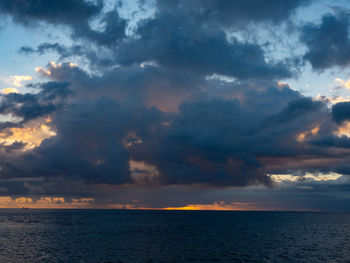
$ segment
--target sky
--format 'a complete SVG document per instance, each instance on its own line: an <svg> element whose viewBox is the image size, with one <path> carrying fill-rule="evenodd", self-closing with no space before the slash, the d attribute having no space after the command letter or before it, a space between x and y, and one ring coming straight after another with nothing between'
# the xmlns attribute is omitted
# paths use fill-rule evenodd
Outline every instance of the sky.
<svg viewBox="0 0 350 263"><path fill-rule="evenodd" d="M242 0L238 1L222 0L61 0L1 0L0 8L0 208L68 208L226 210L350 211L350 3L346 0Z"/></svg>

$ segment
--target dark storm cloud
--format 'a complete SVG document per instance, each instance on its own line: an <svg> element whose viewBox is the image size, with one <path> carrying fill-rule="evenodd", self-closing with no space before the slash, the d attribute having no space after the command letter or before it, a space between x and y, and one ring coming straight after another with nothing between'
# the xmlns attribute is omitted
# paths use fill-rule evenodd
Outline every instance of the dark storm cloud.
<svg viewBox="0 0 350 263"><path fill-rule="evenodd" d="M309 61L314 69L322 71L323 70L335 66L346 67L350 62L350 49L349 26L349 14L341 13L337 15L328 14L323 16L320 24L309 23L302 28L301 37L301 41L306 44L308 50L304 56L305 60Z"/></svg>
<svg viewBox="0 0 350 263"><path fill-rule="evenodd" d="M71 87L79 97L83 94L95 97L115 93L114 98L123 97L121 106L136 111L135 105L147 105L146 99L148 91L152 93L152 97L156 94L162 94L166 98L171 90L176 90L178 97L181 85L185 85L185 90L198 93L198 89L190 86L207 84L206 90L214 89L226 91L216 99L212 99L205 93L195 99L191 99L180 106L179 113L170 113L166 119L170 124L163 127L161 133L149 134L140 136L143 142L127 149L128 158L146 162L157 167L162 176L158 183L169 184L185 184L200 183L216 185L246 185L261 182L269 184L269 179L265 175L264 163L259 162L258 158L264 156L296 156L316 153L318 149L307 149L304 143L297 143L296 138L299 133L309 130L329 119L329 112L324 103L305 98L287 86L271 87L258 92L258 87L249 87L249 84L223 83L219 85L216 81L198 82L180 82L171 80L171 75L164 75L158 67L140 67L118 68L101 76L88 75L78 67L71 68L67 65L50 69L52 79L66 79L71 83ZM231 94L239 93L244 100L230 99ZM133 123L127 130L136 130ZM151 91L156 85L160 87L153 93ZM319 155L324 156L322 150ZM125 131L122 136L127 136ZM142 121L147 122L147 118Z"/></svg>
<svg viewBox="0 0 350 263"><path fill-rule="evenodd" d="M0 122L0 129L4 129L14 127L18 126L17 125L16 123L9 121L3 121L5 122Z"/></svg>
<svg viewBox="0 0 350 263"><path fill-rule="evenodd" d="M6 151L9 152L14 151L12 150L16 150L23 149L24 148L26 144L22 142L14 142L14 143L6 147Z"/></svg>
<svg viewBox="0 0 350 263"><path fill-rule="evenodd" d="M12 93L4 95L1 95L2 99L0 103L0 114L11 114L15 116L23 118L23 122L25 122L51 113L59 109L63 104L65 99L70 92L68 89L69 84L64 82L47 82L39 86L40 91L36 94L26 93L27 94Z"/></svg>
<svg viewBox="0 0 350 263"><path fill-rule="evenodd" d="M251 22L269 22L275 24L286 21L297 8L308 4L312 1L306 0L269 0L265 1L253 0L233 1L227 0L198 0L194 1L178 0L159 0L158 5L159 9L171 12L172 10L181 9L185 11L188 15L195 16L204 23L217 23L221 25L238 27L239 26L245 26Z"/></svg>
<svg viewBox="0 0 350 263"><path fill-rule="evenodd" d="M63 0L59 1L53 0L29 0L25 1L17 0L4 0L0 2L0 12L11 15L18 22L25 24L29 24L34 20L39 22L42 21L57 24L66 24L70 25L82 22L99 13L102 8L102 1L98 1L98 4L96 4L82 0Z"/></svg>
<svg viewBox="0 0 350 263"><path fill-rule="evenodd" d="M327 135L310 141L311 144L317 145L323 147L331 147L346 148L350 148L350 139L346 136L341 136L341 137L333 135Z"/></svg>
<svg viewBox="0 0 350 263"><path fill-rule="evenodd" d="M50 8L49 1L33 2L26 3L26 8L20 10L18 2L4 2L2 11L16 18L27 19L29 24L30 20L44 21L56 24L65 24L70 26L72 30L72 37L110 48L112 53L107 53L104 58L94 50L84 51L79 47L66 48L61 45L44 43L36 49L32 47L22 47L21 51L25 53L42 52L53 50L59 53L63 58L73 55L85 55L93 65L128 65L150 61L154 61L171 70L193 71L197 74L219 74L228 75L244 79L252 78L263 79L274 79L287 78L293 75L292 69L294 65L289 61L267 61L262 48L257 44L238 40L232 37L229 41L222 27L207 22L221 18L229 24L243 24L250 21L255 22L267 21L280 22L287 20L294 9L310 1L273 1L268 2L252 1L244 1L237 3L230 1L195 1L191 2L183 1L157 1L157 9L155 17L140 21L138 25L134 36L126 37L125 32L127 21L121 18L117 10L102 13L102 2L95 4L90 2L78 1L69 2L69 4L56 4L52 6L52 11L46 11ZM99 23L104 25L102 30L93 30L88 22L91 17L98 17ZM89 43L85 43L89 50Z"/></svg>
<svg viewBox="0 0 350 263"><path fill-rule="evenodd" d="M56 81L64 79L70 83L69 87L73 92L71 97L72 103L53 117L52 123L57 129L57 136L47 139L34 152L23 155L20 159L8 160L3 166L2 173L8 176L26 172L26 176L58 176L64 174L80 180L118 184L133 182L129 169L129 160L144 162L155 167L161 176L155 180L159 184L192 184L199 183L220 186L232 185L241 186L260 183L270 185L270 179L265 175L264 164L257 160L258 155L268 151L270 143L287 129L278 132L276 124L274 137L269 137L261 127L265 119L273 112L280 111L289 113L290 109L284 110L286 104L301 96L297 93L292 91L286 86L278 89L271 87L263 91L253 91L244 86L226 83L226 90L241 92L250 100L243 104L237 99L211 99L207 95L184 103L179 108L179 113L163 113L159 110L147 107L147 94L163 93L165 99L174 88L179 95L181 84L188 91L198 94L198 88L190 87L206 81L196 83L195 78L181 80L179 76L163 72L157 67L118 68L101 76L90 75L78 67L71 67L68 63L59 66L49 65L50 77ZM305 106L301 102L292 107L296 112L299 107L300 115L306 114ZM45 89L36 95L39 101L49 101ZM125 139L129 142L141 141L143 142L125 148ZM16 116L23 116L23 108L19 111L11 110ZM305 127L300 127L293 130L290 125L288 135ZM276 142L270 151L276 152L278 143ZM256 146L261 140L262 136L266 136L262 145ZM100 98L114 92L110 99ZM251 104L257 97L261 103ZM207 89L214 89L209 80ZM124 97L120 102L116 102L119 96ZM128 138L130 132L134 133L133 137ZM15 165L18 161L22 166Z"/></svg>
<svg viewBox="0 0 350 263"><path fill-rule="evenodd" d="M99 22L104 25L101 31L92 29L87 21L94 13L78 21L79 16L74 16L74 20L69 23L62 21L43 20L52 23L61 23L68 24L71 28L73 37L111 48L112 53L108 53L105 58L91 50L83 52L81 48L67 48L57 44L44 43L36 49L32 47L22 47L21 51L26 54L35 52L42 53L49 50L54 50L64 57L71 55L82 55L87 56L93 64L106 65L120 64L125 65L139 64L145 61L154 61L171 70L193 71L197 74L219 74L228 75L244 79L252 78L265 79L287 78L293 75L292 69L293 65L288 61L273 61L267 62L262 48L257 44L238 40L232 37L228 40L226 34L222 28L212 24L207 24L211 17L216 20L220 17L224 20L228 19L228 14L236 19L229 22L233 24L238 23L266 21L280 22L287 19L294 9L309 1L273 1L263 4L258 1L245 1L238 3L222 1L195 1L190 3L174 1L161 1L157 3L158 10L154 18L150 18L139 22L134 36L126 37L125 32L127 21L119 17L118 10L113 10L106 13L101 13L98 6L94 6L99 16ZM244 16L242 10L251 11L251 15ZM16 11L10 12L4 8L3 12L17 15ZM34 18L29 11L24 11L30 18ZM66 11L62 8L58 8L57 13ZM202 11L193 16L192 11L197 13L198 9ZM92 3L84 3L88 6L92 6ZM66 16L70 15L69 11Z"/></svg>
<svg viewBox="0 0 350 263"><path fill-rule="evenodd" d="M244 139L242 133L252 125L249 121L244 121L244 110L240 108L237 101L214 100L192 103L186 103L180 106L180 113L176 115L164 136L156 136L144 144L136 145L132 150L133 157L137 160L143 160L156 166L162 174L161 181L166 184L189 184L200 183L220 186L231 185L242 186L250 184L262 183L269 184L269 179L265 176L263 167L256 159L253 155L240 152L244 143L240 144L235 138L239 138Z"/></svg>
<svg viewBox="0 0 350 263"><path fill-rule="evenodd" d="M178 75L174 75L153 66L117 68L102 75L92 75L79 68L64 64L57 66L51 64L47 67L51 73L49 77L56 81L65 80L70 83L69 88L72 92L70 104L65 107L64 111L56 112L52 119L52 125L56 127L57 135L44 141L38 148L15 158L8 159L2 165L2 176L48 177L66 175L72 180L81 180L92 183L128 184L135 183L166 185L179 184L201 184L215 186L243 186L261 183L267 185L272 185L265 166L259 159L267 156L286 156L293 157L318 152L314 149L308 149L305 144L296 142L296 135L312 128L318 123L328 118L328 111L324 103L306 98L286 86L271 87L260 90L247 84L239 84L223 82L220 88L227 92L213 98L204 91L190 86L207 84L206 91L219 87L216 81L207 81L194 78L181 80ZM171 92L174 88L178 97L182 84L184 91L202 95L196 98L185 99L180 105L177 112L166 113L148 106L147 96L150 92L152 98L158 93L161 98L174 97ZM135 180L130 170L130 160L148 164L134 169L137 174L147 177ZM36 95L38 101L50 101L45 90ZM17 116L24 116L26 105L20 104L20 110L11 112ZM242 100L229 97L236 92L242 96ZM158 175L154 179L149 167ZM49 111L38 111L37 117ZM59 92L64 97L67 92ZM318 155L323 156L322 150Z"/></svg>
<svg viewBox="0 0 350 263"><path fill-rule="evenodd" d="M92 30L88 23L83 23L79 25L74 27L73 32L73 36L76 38L83 38L91 41L99 45L104 45L110 47L114 45L121 39L125 37L125 32L127 21L119 16L117 10L113 10L108 12L104 14L100 22L104 24L104 27L102 31Z"/></svg>
<svg viewBox="0 0 350 263"><path fill-rule="evenodd" d="M303 143L297 143L297 137L299 134L312 129L316 126L328 119L327 113L328 111L325 104L321 102L314 102L309 98L298 97L300 98L292 100L279 112L265 118L256 129L257 135L255 138L248 143L254 153L259 156L297 156L306 154L310 154L310 150L307 146L307 142Z"/></svg>
<svg viewBox="0 0 350 263"><path fill-rule="evenodd" d="M3 164L2 169L4 175L11 175L19 173L26 177L57 176L65 175L78 180L83 179L87 182L93 182L119 184L128 183L132 182L130 175L128 162L130 157L124 141L125 137L131 129L144 138L151 137L157 130L163 118L161 112L154 108L147 109L140 107L131 110L123 107L114 100L106 98L98 98L100 99L90 100L86 99L82 101L78 100L67 108L60 114L54 116L52 120L53 124L57 127L57 135L48 140L45 140L40 147L33 152L22 155L19 160L22 164L15 168L11 160Z"/></svg>
<svg viewBox="0 0 350 263"><path fill-rule="evenodd" d="M39 22L44 22L56 25L65 25L71 28L73 38L78 39L89 40L96 44L110 46L116 43L125 36L126 20L121 19L117 10L110 11L106 13L102 13L103 5L103 1L99 0L95 2L82 0L64 0L60 1L52 0L37 0L21 1L17 0L13 1L10 0L0 1L0 13L10 15L17 22L29 26ZM88 22L93 18L97 18L100 23L104 25L102 31L92 29ZM61 53L64 52L60 46L49 46L45 45L37 50L54 49ZM20 50L27 53L34 51L29 47L25 47Z"/></svg>
<svg viewBox="0 0 350 263"><path fill-rule="evenodd" d="M314 102L311 98L303 97L305 98L300 98L289 102L285 109L281 112L267 119L265 123L268 125L270 124L274 125L278 123L282 123L293 122L294 120L307 117L310 113L319 111L326 106L323 102L319 101Z"/></svg>
<svg viewBox="0 0 350 263"><path fill-rule="evenodd" d="M350 120L350 102L342 102L335 104L332 108L332 115L335 121L339 123L344 122L342 121Z"/></svg>
<svg viewBox="0 0 350 263"><path fill-rule="evenodd" d="M160 12L157 12L155 18L144 20L139 23L136 33L137 37L124 42L120 46L118 50L118 58L119 63L126 65L148 61L154 61L171 70L180 70L192 72L198 74L216 74L228 75L244 79L251 78L263 78L267 79L292 77L292 73L288 64L281 62L266 62L262 48L259 45L240 41L234 38L229 41L224 31L217 27L207 26L194 18L187 16L183 13L178 13L168 10Z"/></svg>

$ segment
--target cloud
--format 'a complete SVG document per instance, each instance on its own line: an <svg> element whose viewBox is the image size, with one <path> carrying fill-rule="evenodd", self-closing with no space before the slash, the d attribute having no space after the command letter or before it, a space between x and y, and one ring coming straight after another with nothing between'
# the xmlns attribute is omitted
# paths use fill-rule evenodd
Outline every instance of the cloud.
<svg viewBox="0 0 350 263"><path fill-rule="evenodd" d="M57 135L44 141L35 151L33 155L29 152L22 162L22 167L32 167L33 171L29 170L26 176L48 176L64 174L89 181L119 184L129 184L142 179L148 184L155 182L159 184L193 184L200 183L219 186L232 185L241 186L260 183L269 184L269 178L265 175L264 166L256 159L260 153L255 150L252 143L263 135L256 130L270 113L271 108L257 115L255 109L249 109L250 104L242 107L238 100L213 99L200 102L188 102L181 105L178 114L167 114L151 107L140 106L135 108L135 104L120 103L112 99L103 98L95 99L80 98L72 104L65 106L65 110L61 112L56 110L51 123L56 129ZM26 107L22 106L19 111L12 111L15 115L25 116L22 112L27 113ZM3 170L3 174L16 174L8 164ZM279 93L288 100L292 100L295 93L290 93L290 98L283 93L289 93L288 89ZM45 88L36 97L37 102L47 95ZM66 86L53 83L54 91L60 94L60 89ZM42 116L52 111L45 110L27 118ZM125 139L139 143L125 146ZM256 96L269 98L269 93L260 93ZM10 162L16 163L20 160L14 159ZM56 66L57 71L63 69ZM57 156L65 156L64 160ZM71 84L73 89L77 84ZM80 134L84 129L84 136ZM62 98L55 95L53 98ZM170 122L167 126L164 122ZM267 143L264 147L269 148Z"/></svg>
<svg viewBox="0 0 350 263"><path fill-rule="evenodd" d="M11 114L17 117L23 118L23 121L28 121L35 118L47 115L57 110L64 105L64 100L70 92L67 88L69 84L67 83L52 82L48 82L43 84L39 85L39 92L35 94L29 93L24 94L14 93L10 93L1 95L2 99L0 103L0 114Z"/></svg>
<svg viewBox="0 0 350 263"><path fill-rule="evenodd" d="M117 50L119 62L123 65L127 65L138 64L147 61L153 61L170 70L190 71L196 74L208 75L217 74L231 76L243 79L253 78L262 79L287 78L293 75L288 64L283 62L267 62L262 49L259 45L240 41L235 38L228 40L224 31L220 28L208 26L180 12L171 12L168 10L162 10L157 12L155 17L141 21L137 27L136 36L120 44Z"/></svg>
<svg viewBox="0 0 350 263"><path fill-rule="evenodd" d="M37 1L33 0L23 2L18 0L14 1L8 0L0 2L0 13L6 14L11 16L15 22L28 26L36 25L42 22L54 25L64 25L71 29L73 39L83 39L91 41L99 45L103 45L110 46L114 44L125 36L126 21L120 17L118 11L114 10L104 13L102 12L104 5L104 1L100 0L95 1L75 0L64 0L60 1L50 0ZM64 52L58 44L56 46L44 44L44 46L39 46L37 52L42 52L46 49L55 49ZM99 23L104 25L103 30L94 30L89 23L93 19L97 19ZM30 47L23 47L20 52L30 53L35 50Z"/></svg>
<svg viewBox="0 0 350 263"><path fill-rule="evenodd" d="M23 54L28 55L36 53L40 55L42 55L46 53L46 52L53 51L57 52L61 57L61 59L76 55L82 54L82 47L78 45L75 45L71 47L67 47L58 43L50 43L46 42L41 44L36 48L33 48L29 46L23 46L19 49L19 53Z"/></svg>
<svg viewBox="0 0 350 263"><path fill-rule="evenodd" d="M9 150L19 149L23 149L25 150L32 149L39 146L43 140L51 137L57 134L44 122L32 121L34 122L28 122L22 127L15 127L2 129L0 136L0 144L7 146L11 146Z"/></svg>
<svg viewBox="0 0 350 263"><path fill-rule="evenodd" d="M147 137L152 136L152 128L160 125L161 112L157 110L140 108L140 114L122 108L119 104L113 100L105 98L92 100L86 100L72 104L60 114L53 116L50 125L56 127L56 136L42 142L40 146L36 148L34 152L28 152L23 156L21 168L24 168L27 172L22 175L31 177L44 176L59 176L63 174L67 175L79 180L82 178L89 182L94 182L118 184L132 183L133 179L130 175L129 166L130 159L128 150L123 143L125 137L131 129L142 137ZM11 167L11 164L3 167L3 173L9 175L16 173ZM19 161L14 159L11 163ZM29 170L24 167L32 167ZM58 156L66 156L63 158Z"/></svg>
<svg viewBox="0 0 350 263"><path fill-rule="evenodd" d="M308 5L312 1L304 0L281 0L283 1L276 0L260 1L252 0L254 1L246 0L241 1L219 0L200 0L196 1L174 0L165 0L167 1L158 0L158 6L160 10L170 12L174 10L184 9L187 15L200 19L202 23L212 23L227 26L240 27L245 26L249 23L256 23L267 22L273 24L278 24L287 20L295 11L299 7Z"/></svg>
<svg viewBox="0 0 350 263"><path fill-rule="evenodd" d="M90 1L76 0L71 1L67 0L58 1L52 0L46 0L40 1L30 0L25 2L17 0L13 1L9 0L5 0L0 2L0 12L11 15L15 20L23 24L28 24L31 20L49 22L49 23L58 24L62 23L70 25L84 21L97 14L102 10L102 2L99 0L97 5Z"/></svg>
<svg viewBox="0 0 350 263"><path fill-rule="evenodd" d="M22 87L22 83L23 81L27 81L32 80L32 77L28 75L14 75L6 78L2 78L2 81L11 86L18 87Z"/></svg>
<svg viewBox="0 0 350 263"><path fill-rule="evenodd" d="M98 23L102 25L100 30L94 29L88 23L90 15L80 22L70 23L73 39L84 41L70 47L65 47L58 43L44 43L35 48L26 46L21 48L20 52L28 54L35 52L41 54L50 50L58 52L62 58L76 55L88 58L93 66L99 68L120 65L128 65L141 64L145 62L153 62L158 63L172 71L181 69L206 75L217 74L227 75L245 79L251 78L266 79L288 78L295 74L293 67L295 66L293 60L283 61L266 60L263 49L260 45L246 41L240 41L234 37L228 38L222 22L219 26L214 25L220 16L225 20L229 17L236 17L232 21L223 23L243 25L248 22L272 21L275 23L287 20L296 8L305 4L310 1L289 1L271 1L267 3L244 1L237 4L227 1L197 1L190 4L185 1L159 1L156 6L157 10L154 17L149 17L139 21L133 33L127 36L125 32L129 21L120 17L117 9L106 12L101 11L97 18ZM108 49L97 51L102 46ZM243 10L250 15L243 16ZM275 9L280 12L271 12ZM90 46L96 45L97 49ZM84 4L83 0L79 5Z"/></svg>
<svg viewBox="0 0 350 263"><path fill-rule="evenodd" d="M336 132L335 130L335 135L339 136L337 137L347 136L345 137L350 137L350 122L348 121L344 122L343 121L342 125L338 126L338 130Z"/></svg>
<svg viewBox="0 0 350 263"><path fill-rule="evenodd" d="M338 78L337 77L334 81L341 87L346 89L350 89L350 80L345 80Z"/></svg>
<svg viewBox="0 0 350 263"><path fill-rule="evenodd" d="M339 123L340 123L346 120L350 120L350 102L341 102L332 106L332 115L335 121Z"/></svg>
<svg viewBox="0 0 350 263"><path fill-rule="evenodd" d="M333 66L346 67L350 62L350 41L348 33L349 23L349 16L345 13L341 13L336 15L327 14L323 16L320 24L310 23L302 27L300 40L305 44L308 50L304 56L304 59L310 62L312 66L315 70L322 71Z"/></svg>
<svg viewBox="0 0 350 263"><path fill-rule="evenodd" d="M349 175L349 140L347 136L347 103L338 103L329 109L329 102L336 102L342 98L309 98L294 90L287 83L289 78L296 77L297 58L281 59L266 56L266 44L248 29L266 27L277 29L291 18L298 8L310 3L310 1L205 1L156 1L154 13L136 21L126 20L118 8L106 11L101 1L27 1L21 9L18 1L4 1L0 3L0 11L12 17L14 21L26 26L42 25L63 25L73 43L70 47L58 40L46 41L35 47L25 46L20 49L21 54L36 56L55 52L60 56L58 62L35 68L42 82L26 85L36 91L31 93L4 92L1 96L0 111L4 119L0 124L0 139L1 195L11 197L10 204L18 197L31 196L33 203L57 206L63 202L70 207L78 207L80 202L109 207L135 207L199 209L254 209L266 206L255 204L251 199L262 196L269 200L268 193L276 194L281 186L279 181L304 180L297 185L290 186L289 193L300 202L298 195L311 189L322 190L321 182L337 184ZM335 65L346 66L340 56L347 46L334 40L347 40L343 30L348 20L342 16L325 15L320 24L308 24L302 27L301 41L308 47L305 58L319 71ZM344 189L334 185L329 188L342 193L350 188L345 182ZM243 195L242 200L234 199L236 191ZM338 80L345 88L347 82ZM335 179L334 173L344 175ZM321 44L323 37L328 46ZM81 199L94 198L94 202Z"/></svg>
<svg viewBox="0 0 350 263"><path fill-rule="evenodd" d="M19 93L19 91L15 88L6 88L0 91L5 94L15 93Z"/></svg>
<svg viewBox="0 0 350 263"><path fill-rule="evenodd" d="M273 156L287 156L291 158L301 158L306 155L315 155L319 158L327 158L325 153L312 140L325 133L324 128L330 120L329 110L324 102L305 98L287 86L272 82L263 82L259 85L255 82L229 82L198 77L182 80L179 74L163 70L158 65L122 67L107 71L100 75L89 74L78 66L71 67L69 63L58 64L50 63L42 73L53 81L40 85L40 93L12 98L6 96L5 112L20 116L27 120L52 115L49 125L55 128L55 136L48 138L23 155L8 159L4 162L2 173L10 177L17 176L19 172L26 177L58 177L64 175L74 180L97 184L132 185L141 185L145 187L167 185L194 185L199 184L212 187L242 186L261 184L271 186L272 182L267 173L274 171L269 165L276 160ZM176 111L166 111L151 105L147 99L148 92L151 98L160 92L164 98L173 98L172 90L182 92L179 84L184 85L184 91L201 96L182 99ZM210 93L213 88L220 88L221 93ZM300 167L291 165L288 169L299 171ZM333 129L325 132L332 135L336 128L335 123ZM191 85L201 83L201 89ZM306 164L302 169L308 170L311 166ZM276 86L266 88L266 83ZM44 106L39 103L45 101ZM301 134L305 134L301 141ZM70 83L60 82L64 80ZM153 89L159 85L159 89Z"/></svg>
<svg viewBox="0 0 350 263"><path fill-rule="evenodd" d="M307 180L322 181L333 181L338 179L343 176L341 174L333 173L324 174L320 173L314 174L310 173L306 173L306 174L302 176L298 176L287 174L273 174L269 175L272 179L275 182L280 183L284 181L288 181L295 182Z"/></svg>
<svg viewBox="0 0 350 263"><path fill-rule="evenodd" d="M92 204L94 200L93 198L74 198L67 200L63 197L57 197L43 196L38 199L34 200L30 197L23 196L14 198L9 196L0 196L0 208L22 208L39 209L43 209L47 208L51 209L55 209L90 208L94 206Z"/></svg>
<svg viewBox="0 0 350 263"><path fill-rule="evenodd" d="M120 40L126 37L125 30L126 30L127 22L126 20L121 18L117 10L113 10L105 13L100 21L104 26L102 31L94 30L90 27L88 23L84 23L74 27L73 34L74 38L81 38L92 41L98 45L103 45L109 47L116 45Z"/></svg>
<svg viewBox="0 0 350 263"><path fill-rule="evenodd" d="M332 105L342 102L346 102L350 101L350 99L347 95L346 97L340 96L334 95L336 96L325 96L319 95L318 94L317 99L323 101L328 104Z"/></svg>

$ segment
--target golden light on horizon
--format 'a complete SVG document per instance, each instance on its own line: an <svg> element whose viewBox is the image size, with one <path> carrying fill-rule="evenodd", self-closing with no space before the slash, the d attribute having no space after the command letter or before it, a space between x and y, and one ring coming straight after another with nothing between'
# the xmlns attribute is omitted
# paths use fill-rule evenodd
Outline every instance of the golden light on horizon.
<svg viewBox="0 0 350 263"><path fill-rule="evenodd" d="M85 208L89 208L93 203L95 201L94 198L78 198L66 199L63 197L53 197L43 196L38 199L36 199L29 197L18 197L16 198L8 196L0 196L0 208L19 208L42 209L68 209Z"/></svg>
<svg viewBox="0 0 350 263"><path fill-rule="evenodd" d="M166 207L162 209L164 210L205 210L226 211L242 211L259 210L255 203L235 202L230 203L220 202L215 202L211 204L189 204L185 206L179 207Z"/></svg>

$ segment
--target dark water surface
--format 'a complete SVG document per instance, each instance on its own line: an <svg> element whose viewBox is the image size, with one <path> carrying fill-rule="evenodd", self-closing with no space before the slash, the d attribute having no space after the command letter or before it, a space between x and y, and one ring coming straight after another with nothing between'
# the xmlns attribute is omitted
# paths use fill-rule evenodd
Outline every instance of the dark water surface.
<svg viewBox="0 0 350 263"><path fill-rule="evenodd" d="M350 214L342 213L259 212L153 211L97 210L0 210L0 262L138 262L350 262Z"/></svg>

